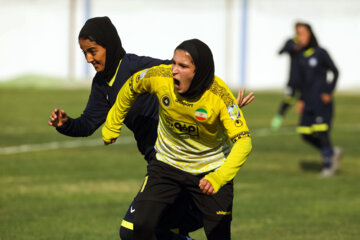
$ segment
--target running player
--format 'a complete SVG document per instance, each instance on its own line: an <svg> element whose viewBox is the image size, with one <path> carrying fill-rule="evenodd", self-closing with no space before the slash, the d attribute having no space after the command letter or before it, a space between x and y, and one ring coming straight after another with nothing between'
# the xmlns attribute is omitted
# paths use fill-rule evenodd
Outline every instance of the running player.
<svg viewBox="0 0 360 240"><path fill-rule="evenodd" d="M297 31L298 33L298 28L302 23L296 23L295 28L296 36L288 40L278 54L282 54L287 53L290 57L290 67L289 78L285 92L285 96L280 105L277 115L272 119L271 124L271 128L274 130L278 130L282 126L283 120L287 111L295 102L295 96L298 91L299 93L300 86L299 71L298 73L299 56L301 53L301 47L298 42Z"/></svg>
<svg viewBox="0 0 360 240"><path fill-rule="evenodd" d="M205 233L208 239L230 239L230 226L232 215L233 187L233 179L240 168L246 160L251 150L251 141L249 131L243 115L230 91L222 80L214 75L214 65L213 58L210 48L204 43L196 39L182 42L174 51L173 64L156 66L136 73L126 82L120 91L115 104L109 112L105 125L102 130L104 144L114 143L119 134L127 113L138 96L146 92L155 94L159 101L159 117L158 136L155 147L157 153L155 158L151 161L146 178L137 201L137 208L135 213L134 234L134 239L155 240L155 230L165 209L173 203L179 194L184 192L190 195L196 206L202 214ZM230 140L233 144L232 149Z"/></svg>
<svg viewBox="0 0 360 240"><path fill-rule="evenodd" d="M299 127L296 129L302 136L302 138L320 151L323 159L323 167L321 175L325 177L333 176L339 168L340 160L343 152L340 148L332 146L330 138L330 131L333 114L333 110L334 98L333 94L337 81L339 73L335 65L326 50L320 47L310 25L303 22L298 28L298 40L303 50L300 58L299 71L301 75L302 84L301 97L298 107L298 112L302 114ZM332 75L332 79L327 78L328 75Z"/></svg>

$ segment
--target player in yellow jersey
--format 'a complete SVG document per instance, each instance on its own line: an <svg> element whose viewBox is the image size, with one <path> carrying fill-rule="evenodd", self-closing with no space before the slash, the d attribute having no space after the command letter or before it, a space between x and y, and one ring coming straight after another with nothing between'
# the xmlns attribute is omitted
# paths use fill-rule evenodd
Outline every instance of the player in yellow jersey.
<svg viewBox="0 0 360 240"><path fill-rule="evenodd" d="M210 48L204 43L196 39L182 42L175 50L172 65L161 65L140 71L132 76L124 85L120 91L116 101L109 113L102 133L105 144L113 143L120 134L120 130L126 115L138 95L147 92L156 95L159 100L159 115L158 136L155 147L156 151L156 159L151 162L148 171L148 175L139 194L135 215L134 232L134 239L142 239L146 240L155 239L155 229L160 220L165 209L174 202L177 196L184 191L190 195L196 206L202 212L205 233L208 239L231 239L230 226L232 216L233 184L232 180L246 160L251 150L251 141L249 131L243 115L236 102L235 98L222 80L214 75L214 65L213 58Z"/></svg>

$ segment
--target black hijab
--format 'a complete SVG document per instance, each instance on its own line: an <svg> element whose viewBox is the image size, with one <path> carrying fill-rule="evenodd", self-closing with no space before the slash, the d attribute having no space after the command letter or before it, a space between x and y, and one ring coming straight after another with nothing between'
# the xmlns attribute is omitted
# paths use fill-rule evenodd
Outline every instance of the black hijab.
<svg viewBox="0 0 360 240"><path fill-rule="evenodd" d="M92 18L87 20L80 32L78 38L85 39L89 39L90 41L94 41L98 44L106 48L106 58L105 67L104 71L100 72L96 74L95 78L101 81L109 81L114 75L118 66L119 62L123 57L126 53L122 46L120 38L115 27L109 18L105 16L106 17L98 17Z"/></svg>
<svg viewBox="0 0 360 240"><path fill-rule="evenodd" d="M175 50L179 49L187 51L191 56L194 62L195 68L195 74L190 86L187 92L180 94L181 96L192 99L199 97L209 88L213 81L214 77L214 64L213 57L212 53L210 49L206 44L201 41L197 39L190 39L192 40L187 40L181 43Z"/></svg>
<svg viewBox="0 0 360 240"><path fill-rule="evenodd" d="M308 45L304 47L304 49L313 48L317 48L319 45L316 37L313 31L311 26L309 25L311 24L305 23L297 23L297 26L304 26L308 30L310 34L310 38L309 43Z"/></svg>

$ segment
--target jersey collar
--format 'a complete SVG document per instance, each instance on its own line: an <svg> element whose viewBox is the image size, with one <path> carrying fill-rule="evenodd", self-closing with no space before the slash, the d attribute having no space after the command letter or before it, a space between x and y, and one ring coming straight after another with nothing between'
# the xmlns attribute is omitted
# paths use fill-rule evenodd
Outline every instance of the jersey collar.
<svg viewBox="0 0 360 240"><path fill-rule="evenodd" d="M119 62L118 66L114 75L110 80L111 81L107 82L108 86L112 87L113 84L117 75L120 65L122 61L122 58Z"/></svg>
<svg viewBox="0 0 360 240"><path fill-rule="evenodd" d="M314 54L315 50L314 48L310 48L306 50L303 52L303 55L307 58Z"/></svg>

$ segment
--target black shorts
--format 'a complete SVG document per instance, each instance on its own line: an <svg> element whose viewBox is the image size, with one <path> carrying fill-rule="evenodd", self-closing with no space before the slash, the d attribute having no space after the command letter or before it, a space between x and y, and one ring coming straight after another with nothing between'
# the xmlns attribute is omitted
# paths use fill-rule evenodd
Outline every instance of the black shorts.
<svg viewBox="0 0 360 240"><path fill-rule="evenodd" d="M217 221L225 217L231 219L232 215L233 191L233 182L231 181L224 186L214 195L207 195L202 192L199 187L199 182L207 173L197 175L193 175L187 172L185 172L167 164L157 160L152 160L148 169L148 177L144 183L137 200L137 202L144 201L153 201L162 202L170 205L176 201L177 197L184 193L188 194L196 206L206 219L213 221Z"/></svg>
<svg viewBox="0 0 360 240"><path fill-rule="evenodd" d="M181 194L175 201L175 203L166 210L160 223L158 227L159 231L174 230L172 231L186 234L197 230L203 227L202 216L199 210L197 210L194 204L191 200L188 194ZM132 231L133 229L134 218L136 207L136 202L140 192L139 192L134 199L126 213L126 214L121 224L121 226L126 228Z"/></svg>
<svg viewBox="0 0 360 240"><path fill-rule="evenodd" d="M329 104L319 104L315 107L309 109L305 107L304 112L302 113L298 129L296 130L300 133L305 134L310 134L318 132L322 132L329 131L331 127L331 125L333 114L333 104L331 103Z"/></svg>

